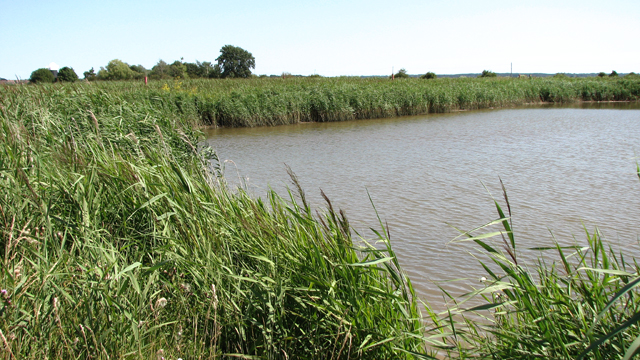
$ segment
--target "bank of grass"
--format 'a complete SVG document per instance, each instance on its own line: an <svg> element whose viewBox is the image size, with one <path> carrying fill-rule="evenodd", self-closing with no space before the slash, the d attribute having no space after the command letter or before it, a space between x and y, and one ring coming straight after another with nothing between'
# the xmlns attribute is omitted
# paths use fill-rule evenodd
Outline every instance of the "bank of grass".
<svg viewBox="0 0 640 360"><path fill-rule="evenodd" d="M315 214L295 192L284 199L271 192L265 200L255 200L242 191L229 191L209 162L214 155L206 149L197 150L196 124L177 114L123 99L103 88L84 95L82 87L15 87L2 89L0 104L0 263L0 351L5 358L19 359L68 358L267 358L408 358L407 351L424 352L421 317L410 281L403 273L383 231L379 234L382 247L373 248L353 239L346 216L330 207Z"/></svg>
<svg viewBox="0 0 640 360"><path fill-rule="evenodd" d="M412 78L405 83L354 79L303 80L291 83L259 80L248 81L199 81L166 84L109 83L41 86L8 86L0 88L0 264L0 349L6 358L283 358L371 359L428 358L436 351L452 357L505 358L621 358L638 348L640 310L636 285L640 282L636 260L607 249L596 231L581 248L555 248L557 262L548 257L528 266L518 262L519 249L509 218L496 203L500 219L490 225L502 227L485 235L464 234L488 256L486 283L468 295L477 300L457 299L445 314L434 314L418 304L410 280L404 275L381 223L371 247L354 238L345 215L330 206L317 214L305 204L303 191L296 188L283 199L274 192L257 201L242 191L229 191L218 171L214 152L198 146L203 100L248 102L255 93L273 100L286 93L307 102L303 88L325 90L333 105L351 89L380 89L381 99L387 99L390 92L427 86ZM463 79L443 82L431 89L485 88L484 98L496 97L507 89L524 89L543 85L569 93L575 88L599 87L595 93L609 100L632 100L635 83L615 80L564 81ZM536 95L526 98L515 96L500 106L535 101ZM256 99L245 115L259 114L260 102ZM480 107L500 104L492 101L464 103ZM498 235L498 244L489 242L490 235ZM566 96L566 101L591 99Z"/></svg>
<svg viewBox="0 0 640 360"><path fill-rule="evenodd" d="M211 80L153 81L146 85L141 82L100 82L59 85L48 85L36 93L45 97L55 93L75 103L100 109L124 102L147 111L158 111L171 116L181 116L203 124L227 127L246 127L278 125L315 121L338 121L387 117L513 106L543 102L566 103L582 101L635 101L640 99L640 79L625 77L621 78L543 78L525 79L503 78L484 78L438 79L431 81L420 79L400 79L393 81L386 79L337 78L270 78Z"/></svg>
<svg viewBox="0 0 640 360"><path fill-rule="evenodd" d="M453 299L448 311L441 319L441 324L450 336L448 355L457 358L516 359L632 359L640 350L640 294L637 287L640 283L640 267L636 259L623 251L616 251L606 244L597 229L593 232L585 231L585 240L577 240L575 246L563 247L557 244L547 248L522 249L517 242L517 236L510 219L510 209L505 191L506 214L496 201L499 219L470 232L465 232L453 242L472 241L478 246L477 258L486 272L477 288L459 299ZM519 260L519 256L530 251L540 252L537 262L526 264Z"/></svg>

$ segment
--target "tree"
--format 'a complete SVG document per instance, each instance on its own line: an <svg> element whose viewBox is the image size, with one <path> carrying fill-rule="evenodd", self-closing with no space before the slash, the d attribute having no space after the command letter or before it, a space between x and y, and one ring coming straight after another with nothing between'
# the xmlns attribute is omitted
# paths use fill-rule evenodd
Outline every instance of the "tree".
<svg viewBox="0 0 640 360"><path fill-rule="evenodd" d="M427 72L427 73L421 76L420 78L423 79L436 79L437 77L437 75L435 73L431 72Z"/></svg>
<svg viewBox="0 0 640 360"><path fill-rule="evenodd" d="M209 71L209 78L213 78L218 79L222 78L222 72L221 68L219 64L214 64L210 73Z"/></svg>
<svg viewBox="0 0 640 360"><path fill-rule="evenodd" d="M609 77L617 77L619 76L617 72L614 70L609 74Z"/></svg>
<svg viewBox="0 0 640 360"><path fill-rule="evenodd" d="M170 65L169 68L169 76L175 79L181 79L188 78L186 66L180 61L176 61Z"/></svg>
<svg viewBox="0 0 640 360"><path fill-rule="evenodd" d="M196 60L196 63L184 63L186 70L187 75L191 78L207 78L212 77L212 74L217 66L219 70L218 64L214 65L210 62L200 62Z"/></svg>
<svg viewBox="0 0 640 360"><path fill-rule="evenodd" d="M148 71L144 66L140 65L130 65L129 68L133 71L137 73L142 74L142 76L146 76L148 72Z"/></svg>
<svg viewBox="0 0 640 360"><path fill-rule="evenodd" d="M68 67L64 67L59 70L57 80L61 82L74 82L78 80L78 77L76 73L73 69L73 68Z"/></svg>
<svg viewBox="0 0 640 360"><path fill-rule="evenodd" d="M128 64L118 59L114 59L109 62L105 70L102 66L97 76L99 80L125 80L138 79L144 77L144 75L136 72L130 68Z"/></svg>
<svg viewBox="0 0 640 360"><path fill-rule="evenodd" d="M389 78L408 78L410 77L407 73L406 69L402 68L395 74L391 77Z"/></svg>
<svg viewBox="0 0 640 360"><path fill-rule="evenodd" d="M483 70L481 74L481 75L477 76L482 78L489 77L497 77L497 74L491 71L487 70Z"/></svg>
<svg viewBox="0 0 640 360"><path fill-rule="evenodd" d="M97 76L95 72L93 66L89 71L85 71L83 74L85 80L90 81L95 81L97 78Z"/></svg>
<svg viewBox="0 0 640 360"><path fill-rule="evenodd" d="M158 80L163 79L167 79L170 77L169 72L169 65L161 59L160 59L156 65L152 68L149 74L149 78Z"/></svg>
<svg viewBox="0 0 640 360"><path fill-rule="evenodd" d="M53 83L55 79L55 78L53 74L49 69L45 68L41 68L32 72L29 80L30 80L31 83Z"/></svg>
<svg viewBox="0 0 640 360"><path fill-rule="evenodd" d="M255 69L255 59L251 53L241 48L230 45L225 45L220 49L221 55L216 60L221 70L221 78L248 78L251 74L251 69Z"/></svg>
<svg viewBox="0 0 640 360"><path fill-rule="evenodd" d="M602 72L601 72L596 76L601 77L605 77L607 76L606 73Z"/></svg>

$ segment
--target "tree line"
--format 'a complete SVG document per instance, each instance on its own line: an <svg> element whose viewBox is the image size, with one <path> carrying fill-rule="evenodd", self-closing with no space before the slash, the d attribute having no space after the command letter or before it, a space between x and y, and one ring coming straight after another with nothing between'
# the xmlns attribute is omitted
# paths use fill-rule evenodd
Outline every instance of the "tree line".
<svg viewBox="0 0 640 360"><path fill-rule="evenodd" d="M131 80L148 78L157 80L170 79L205 78L246 78L252 76L251 69L255 69L255 58L251 53L239 47L226 45L221 48L219 57L215 59L215 63L206 61L202 62L196 60L196 63L185 62L181 59L169 64L161 59L150 70L141 65L131 65L119 59L113 59L96 73L93 67L83 73L85 79L89 81L102 80ZM78 80L78 76L72 67L64 67L59 70L56 78L49 69L43 68L35 70L31 75L30 82L34 83L73 82Z"/></svg>

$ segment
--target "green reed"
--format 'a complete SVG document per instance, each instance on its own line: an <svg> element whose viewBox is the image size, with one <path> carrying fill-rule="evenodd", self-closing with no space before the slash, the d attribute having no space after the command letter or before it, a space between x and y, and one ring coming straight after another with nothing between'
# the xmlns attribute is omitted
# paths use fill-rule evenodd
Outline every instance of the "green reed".
<svg viewBox="0 0 640 360"><path fill-rule="evenodd" d="M167 116L182 116L199 123L228 127L246 127L289 124L314 121L338 121L401 116L408 115L522 105L528 103L550 102L563 103L582 101L637 101L640 97L640 82L637 78L582 78L568 79L544 78L524 79L502 78L485 78L437 79L433 81L418 79L402 79L394 81L385 79L337 78L271 78L210 80L154 81L145 86L143 82L99 82L64 85L64 95L77 93L99 110L114 102L109 98L117 98L131 105L150 110L162 112ZM60 85L46 86L41 96L47 96L47 91L59 91Z"/></svg>
<svg viewBox="0 0 640 360"><path fill-rule="evenodd" d="M517 261L520 253L509 217L496 202L499 218L489 225L503 228L482 235L463 233L467 241L474 241L489 259L481 260L489 280L439 315L426 306L422 315L409 278L403 274L382 221L370 242L355 237L345 215L328 202L325 211L311 210L292 173L293 189L284 198L272 192L263 199L253 199L241 189L231 190L226 186L213 151L199 146L201 123L231 126L273 125L306 121L331 121L505 106L544 101L637 100L640 82L623 79L449 79L396 81L346 78L342 79L265 79L135 83L131 82L0 87L0 264L0 350L5 358L353 358L432 358L436 351L451 357L509 358L628 358L639 348L638 266L635 260L606 248L598 232L588 235L586 244L570 248L555 246L534 265ZM489 241L492 234L500 239L497 245Z"/></svg>
<svg viewBox="0 0 640 360"><path fill-rule="evenodd" d="M637 286L640 282L640 267L635 258L606 246L600 232L586 232L586 242L569 247L557 245L545 248L523 249L517 246L506 190L504 200L508 210L506 214L496 200L495 205L499 215L498 219L471 232L465 232L453 242L474 241L480 251L475 257L487 274L481 279L482 285L459 299L454 299L447 313L440 316L438 333L444 333L448 345L440 347L451 357L462 358L513 359L550 358L559 359L630 359L640 351L640 293ZM535 263L526 263L519 258L530 251L542 252Z"/></svg>
<svg viewBox="0 0 640 360"><path fill-rule="evenodd" d="M3 87L0 102L0 204L1 241L0 350L5 358L288 358L407 358L407 351L424 352L421 317L410 281L404 274L383 230L379 232L378 248L354 239L346 217L327 202L327 209L316 214L305 202L301 189L283 198L271 192L266 199L254 199L241 190L230 191L219 174L211 149L198 149L196 123L160 99L137 100L129 91L137 91L134 84L108 84L104 86Z"/></svg>

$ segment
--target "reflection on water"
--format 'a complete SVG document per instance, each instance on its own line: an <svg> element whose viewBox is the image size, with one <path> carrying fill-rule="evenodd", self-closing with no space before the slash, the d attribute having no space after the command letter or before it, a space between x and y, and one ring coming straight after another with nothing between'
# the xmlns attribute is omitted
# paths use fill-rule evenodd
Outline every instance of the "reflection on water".
<svg viewBox="0 0 640 360"><path fill-rule="evenodd" d="M290 182L285 169L285 163L295 172L313 205L322 207L321 188L335 204L345 210L352 224L362 234L373 235L368 227L379 228L367 191L382 219L388 223L393 245L419 294L427 300L443 299L433 281L461 278L477 279L482 275L476 262L465 253L472 247L448 243L459 234L453 227L469 230L497 218L491 195L501 200L500 179L505 183L511 205L516 241L521 248L552 245L554 235L561 244L585 243L583 224L590 232L597 224L608 241L626 252L637 252L640 232L640 183L635 172L637 156L640 152L640 107L638 103L589 103L570 106L535 106L513 109L478 111L386 119L328 123L315 123L252 129L207 129L208 142L216 149L221 161L233 160L225 163L228 182L238 184L238 173L256 196L263 196L269 186L282 194ZM448 288L459 294L463 290L448 283Z"/></svg>

